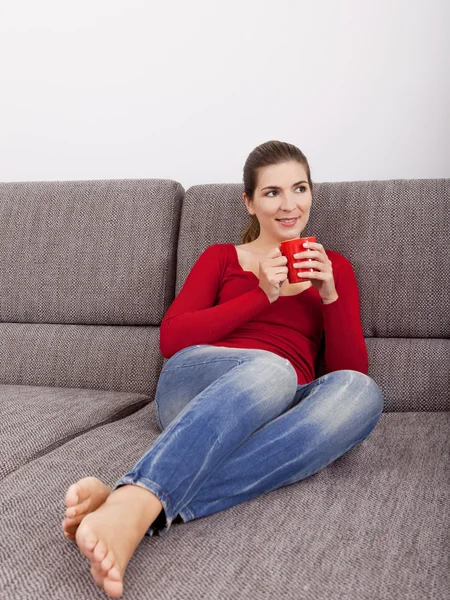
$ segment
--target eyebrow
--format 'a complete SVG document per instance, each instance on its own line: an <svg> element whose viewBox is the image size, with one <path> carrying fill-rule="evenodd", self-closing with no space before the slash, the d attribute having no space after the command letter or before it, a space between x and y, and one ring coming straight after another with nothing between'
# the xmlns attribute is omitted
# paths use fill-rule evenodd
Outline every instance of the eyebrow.
<svg viewBox="0 0 450 600"><path fill-rule="evenodd" d="M265 189L282 189L278 186L274 186L272 185L268 186L262 187L260 191L263 191ZM304 184L308 184L308 182L303 180L304 181L299 181L293 184L292 187L295 187L302 183Z"/></svg>

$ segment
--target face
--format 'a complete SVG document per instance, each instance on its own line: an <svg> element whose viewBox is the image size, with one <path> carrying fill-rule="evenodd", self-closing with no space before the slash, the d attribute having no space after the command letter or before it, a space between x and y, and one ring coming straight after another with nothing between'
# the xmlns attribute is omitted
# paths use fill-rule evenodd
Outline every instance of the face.
<svg viewBox="0 0 450 600"><path fill-rule="evenodd" d="M306 170L302 165L294 161L268 166L260 169L253 202L249 201L244 192L243 197L249 213L256 216L260 225L259 246L266 248L277 246L282 241L297 237L299 237L308 222L312 200L312 194L308 181ZM291 225L285 226L280 223L279 219L284 219L296 217L295 222Z"/></svg>

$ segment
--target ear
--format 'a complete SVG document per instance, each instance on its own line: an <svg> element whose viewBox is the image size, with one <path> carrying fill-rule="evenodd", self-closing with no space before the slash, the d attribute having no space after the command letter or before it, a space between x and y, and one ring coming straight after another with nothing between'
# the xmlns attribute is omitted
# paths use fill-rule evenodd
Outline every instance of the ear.
<svg viewBox="0 0 450 600"><path fill-rule="evenodd" d="M250 200L249 200L244 192L242 197L243 197L244 202L250 215L254 215L254 212L252 208L251 207L252 204Z"/></svg>

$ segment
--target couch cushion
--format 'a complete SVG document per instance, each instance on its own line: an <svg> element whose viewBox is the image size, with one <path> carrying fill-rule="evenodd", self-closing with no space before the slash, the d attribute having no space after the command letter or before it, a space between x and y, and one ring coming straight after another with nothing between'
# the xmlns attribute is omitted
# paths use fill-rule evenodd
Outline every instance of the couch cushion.
<svg viewBox="0 0 450 600"><path fill-rule="evenodd" d="M152 397L156 389L157 381L163 362L159 347L159 327L83 325L32 324L0 323L0 383L8 384L82 388L110 390L146 394Z"/></svg>
<svg viewBox="0 0 450 600"><path fill-rule="evenodd" d="M383 391L385 399L384 411L450 411L450 370L449 366L450 346L450 339L367 338L366 343L369 359L369 374L377 383Z"/></svg>
<svg viewBox="0 0 450 600"><path fill-rule="evenodd" d="M35 458L46 454L72 438L100 425L120 418L136 411L150 401L150 397L140 394L122 393L80 389L33 387L0 385L0 477L3 477Z"/></svg>
<svg viewBox="0 0 450 600"><path fill-rule="evenodd" d="M427 337L450 338L450 296L447 291L450 278L450 246L448 242L450 219L448 207L450 199L450 179L432 179L322 183L315 184L310 218L303 235L316 235L317 239L326 248L340 252L351 261L360 289L362 325L365 337ZM241 243L241 233L251 221L242 199L243 184L208 184L192 186L186 192L180 227L176 292L181 288L192 265L205 248L214 243ZM205 220L205 211L215 217Z"/></svg>
<svg viewBox="0 0 450 600"><path fill-rule="evenodd" d="M384 412L397 411L450 411L450 405L450 373L448 357L450 356L450 340L446 339L375 338L365 338L369 360L369 375L375 380L382 390L385 399ZM320 352L315 367L316 378L326 373L323 352Z"/></svg>
<svg viewBox="0 0 450 600"><path fill-rule="evenodd" d="M176 245L184 189L179 183L169 180L151 179L147 180L130 180L0 183L0 322L137 325L158 325L173 299Z"/></svg>
<svg viewBox="0 0 450 600"><path fill-rule="evenodd" d="M448 556L449 538L446 514L449 498L449 437L450 413L384 413L375 429L366 440L316 475L213 515L184 524L173 525L165 537L145 537L131 561L126 574L124 598L138 600L158 598L219 598L224 600L266 598L293 600L327 599L388 600L395 598L414 600L446 598L450 583ZM86 559L81 556L75 544L64 539L60 523L64 515L63 497L68 486L81 477L93 474L111 485L139 459L159 434L152 403L131 416L88 432L26 465L3 480L0 501L2 524L0 535L0 586L9 600L40 597L60 600L104 598L104 594L92 581Z"/></svg>

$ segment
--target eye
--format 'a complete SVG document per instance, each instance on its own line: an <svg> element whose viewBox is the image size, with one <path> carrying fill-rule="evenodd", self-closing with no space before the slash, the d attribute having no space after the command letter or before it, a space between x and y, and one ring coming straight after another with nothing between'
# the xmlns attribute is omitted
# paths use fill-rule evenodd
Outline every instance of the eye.
<svg viewBox="0 0 450 600"><path fill-rule="evenodd" d="M307 191L307 187L303 185L296 187L296 191L297 189L301 189L302 191L302 193L306 191ZM278 193L277 190L271 190L265 195L268 197L274 197L269 195L273 193L277 194Z"/></svg>

